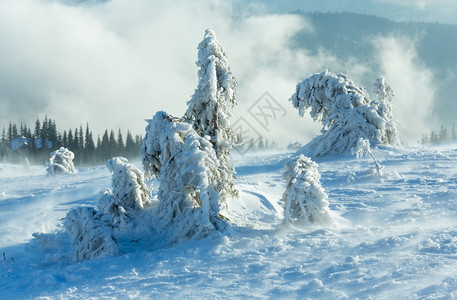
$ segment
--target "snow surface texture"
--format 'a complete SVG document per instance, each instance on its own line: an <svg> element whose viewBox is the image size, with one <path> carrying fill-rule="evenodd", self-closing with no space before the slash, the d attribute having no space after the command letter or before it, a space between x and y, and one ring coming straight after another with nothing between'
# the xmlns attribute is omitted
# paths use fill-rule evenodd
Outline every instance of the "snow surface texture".
<svg viewBox="0 0 457 300"><path fill-rule="evenodd" d="M238 192L233 183L235 171L232 164L230 156L230 151L233 147L235 140L234 134L229 119L231 115L230 111L236 103L236 87L237 83L231 71L226 54L223 47L217 40L215 32L209 28L205 33L204 38L198 46L198 59L196 63L199 68L198 75L199 82L196 90L191 99L187 103L188 107L184 117L186 121L192 124L196 132L202 137L209 136L217 157L220 162L221 176L221 180L224 184L217 187L221 197L221 202L226 202L228 198L237 196Z"/></svg>
<svg viewBox="0 0 457 300"><path fill-rule="evenodd" d="M75 168L73 162L74 157L74 153L66 148L62 147L61 148L51 153L49 160L47 162L47 168L46 170L48 175L65 174L75 173Z"/></svg>
<svg viewBox="0 0 457 300"><path fill-rule="evenodd" d="M207 237L210 232L219 231L225 231L227 225L219 215L219 203L220 195L217 189L221 182L220 162L217 158L208 137L202 137L196 133L191 124L174 120L164 112L158 112L149 123L142 147L143 165L147 173L158 177L160 184L158 194L159 203L151 213L151 223L158 234L165 240L166 244L170 244L189 239L196 239Z"/></svg>
<svg viewBox="0 0 457 300"><path fill-rule="evenodd" d="M318 159L320 180L327 194L330 210L348 221L344 226L321 227L315 226L290 230L282 226L283 212L281 198L286 186L280 175L285 163L292 154L234 157L238 176L235 182L240 191L240 198L229 203L232 234L185 242L167 248L151 243L118 240L119 257L106 256L77 263L73 262L74 254L70 239L64 230L62 218L72 209L83 206L96 206L99 192L110 185L111 176L105 167L81 168L72 176L47 177L43 167L26 167L0 164L0 299L89 299L125 298L146 299L166 298L183 299L222 298L241 299L448 299L457 297L457 144L431 148L377 149L372 150L384 168L381 178L366 171L374 167L371 157L357 159L352 156Z"/></svg>
<svg viewBox="0 0 457 300"><path fill-rule="evenodd" d="M320 175L318 171L318 165L309 158L302 155L298 155L286 163L283 173L283 178L286 182L286 190L283 195L284 207L284 223L287 225L297 225L306 226L315 223L319 223L325 225L330 225L333 221L328 207L329 203L327 200L328 197L320 182Z"/></svg>
<svg viewBox="0 0 457 300"><path fill-rule="evenodd" d="M373 147L381 144L394 145L399 145L398 133L392 117L390 102L392 93L383 93L387 86L384 81L377 82L376 91L379 100L372 103L364 89L351 80L347 75L342 74L338 75L325 71L314 75L297 84L295 93L290 100L295 108L299 109L299 115L303 117L306 109L310 109L310 115L315 120L321 121L323 125L320 135L316 136L312 141L299 150L300 153L313 157L318 157L338 153L349 154L360 138L368 140Z"/></svg>

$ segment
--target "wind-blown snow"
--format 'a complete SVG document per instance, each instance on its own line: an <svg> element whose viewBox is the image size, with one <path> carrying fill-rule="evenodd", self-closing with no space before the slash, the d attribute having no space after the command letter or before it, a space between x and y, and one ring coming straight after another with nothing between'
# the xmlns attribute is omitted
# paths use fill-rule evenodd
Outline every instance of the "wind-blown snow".
<svg viewBox="0 0 457 300"><path fill-rule="evenodd" d="M384 168L381 178L372 174L373 162L371 158L333 157L318 160L321 183L328 195L330 212L339 216L337 225L329 227L318 226L292 230L282 226L283 212L280 200L285 189L281 176L285 161L292 153L234 158L237 174L236 184L241 198L229 203L229 217L233 226L230 234L180 243L168 248L143 241L124 242L117 257L107 256L77 263L73 262L74 248L63 228L63 217L75 207L96 206L99 192L110 184L111 175L105 167L80 169L70 176L46 177L45 167L26 168L0 164L0 299L40 298L192 298L230 298L234 299L295 298L359 299L451 298L457 295L457 145L449 145L435 148L374 149L373 153Z"/></svg>

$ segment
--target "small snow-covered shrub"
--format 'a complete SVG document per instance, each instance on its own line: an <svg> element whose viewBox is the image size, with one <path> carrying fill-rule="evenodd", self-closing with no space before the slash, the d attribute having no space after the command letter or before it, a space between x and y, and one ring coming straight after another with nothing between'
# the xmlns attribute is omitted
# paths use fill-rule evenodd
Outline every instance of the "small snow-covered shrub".
<svg viewBox="0 0 457 300"><path fill-rule="evenodd" d="M328 208L329 202L327 201L328 197L324 189L320 183L320 175L318 171L318 165L309 158L303 155L299 155L286 163L283 173L283 178L286 182L287 186L282 198L284 210L284 223L288 225L307 225L316 224L327 225L332 223L333 219Z"/></svg>
<svg viewBox="0 0 457 300"><path fill-rule="evenodd" d="M158 176L160 184L158 195L159 201L152 214L154 230L169 244L175 243L181 240L204 238L212 231L222 231L226 229L227 225L219 215L219 202L220 196L217 187L220 177L219 161L209 139L198 135L190 124L173 119L164 112L159 112L149 121L148 130L143 141L143 160L146 172ZM152 139L149 134L158 132L160 128L160 134Z"/></svg>
<svg viewBox="0 0 457 300"><path fill-rule="evenodd" d="M290 99L294 107L299 110L299 114L302 118L306 109L310 109L310 114L313 119L321 122L323 126L321 133L299 151L312 156L324 156L330 154L349 154L360 138L368 140L372 145L386 144L396 146L399 142L396 127L388 108L381 100L372 103L364 89L353 81L346 75L342 74L338 75L326 71L314 75L297 84L296 92Z"/></svg>
<svg viewBox="0 0 457 300"><path fill-rule="evenodd" d="M128 159L121 157L115 157L107 162L107 168L111 171L112 175L111 183L112 185L112 191L114 196L117 200L118 204L126 209L138 211L143 209L151 205L151 193L146 185L143 172L134 166L128 163Z"/></svg>
<svg viewBox="0 0 457 300"><path fill-rule="evenodd" d="M75 173L75 168L73 162L74 157L74 153L66 148L62 147L61 148L51 153L49 160L47 162L47 171L46 169L48 175L53 175L65 173Z"/></svg>
<svg viewBox="0 0 457 300"><path fill-rule="evenodd" d="M110 217L111 224L117 228L122 229L131 229L133 224L131 222L131 214L124 209L124 207L118 204L118 200L113 194L111 189L107 188L100 196L98 200L98 208L101 212Z"/></svg>
<svg viewBox="0 0 457 300"><path fill-rule="evenodd" d="M77 247L76 254L76 261L83 261L107 255L117 256L119 253L115 238L113 235L112 227L101 212L97 212L95 209L87 207L82 207L71 210L67 213L64 224L73 244Z"/></svg>
<svg viewBox="0 0 457 300"><path fill-rule="evenodd" d="M144 179L144 175L141 170L130 164L126 158L120 157L115 157L107 162L107 167L112 174L111 183L113 189L105 189L104 193L100 196L98 206L101 211L112 218L112 223L122 229L131 228L129 221L136 213L152 206L151 193L146 184Z"/></svg>
<svg viewBox="0 0 457 300"><path fill-rule="evenodd" d="M369 140L360 138L357 143L356 148L355 146L352 150L352 154L355 154L357 158L358 158L362 157L366 155L370 155L372 158L374 162L376 168L376 172L378 177L381 177L382 173L381 171L382 169L381 165L378 162L376 158L371 150Z"/></svg>

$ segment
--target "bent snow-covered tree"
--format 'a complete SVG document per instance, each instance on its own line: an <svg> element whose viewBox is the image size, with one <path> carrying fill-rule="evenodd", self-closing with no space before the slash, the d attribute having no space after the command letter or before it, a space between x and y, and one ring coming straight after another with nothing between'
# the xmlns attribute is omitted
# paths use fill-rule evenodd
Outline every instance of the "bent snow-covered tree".
<svg viewBox="0 0 457 300"><path fill-rule="evenodd" d="M221 173L219 161L208 137L202 137L196 133L190 124L175 119L163 112L158 112L149 123L142 147L143 164L146 173L158 176L160 184L158 194L159 201L152 214L152 223L155 231L169 244L189 239L197 239L205 237L212 231L224 231L228 224L219 216L220 204L219 206L220 193L217 188Z"/></svg>
<svg viewBox="0 0 457 300"><path fill-rule="evenodd" d="M201 136L209 136L217 157L220 161L221 175L221 183L218 188L222 198L234 197L238 195L238 191L235 189L233 181L235 171L230 159L230 151L234 144L235 140L234 134L229 119L231 115L230 111L236 103L235 99L237 82L231 72L225 51L221 45L217 40L213 30L208 29L205 33L204 39L198 46L198 59L196 63L199 68L198 75L199 81L198 86L190 101L188 101L188 107L184 117L185 120L192 124L195 131Z"/></svg>
<svg viewBox="0 0 457 300"><path fill-rule="evenodd" d="M299 109L299 114L302 118L306 109L310 109L310 114L313 119L319 121L323 124L321 134L317 136L300 150L302 153L312 156L324 156L328 154L350 153L351 149L355 147L360 138L368 140L373 147L380 144L398 145L399 142L395 125L391 115L380 113L377 103L371 103L368 95L363 88L354 82L347 76L343 74L338 75L325 71L314 75L297 84L296 91L290 100L295 108Z"/></svg>
<svg viewBox="0 0 457 300"><path fill-rule="evenodd" d="M47 162L47 168L46 170L48 175L64 174L75 173L75 168L73 162L74 157L74 153L66 148L62 147L61 148L51 153L49 160Z"/></svg>
<svg viewBox="0 0 457 300"><path fill-rule="evenodd" d="M286 190L283 195L284 219L284 223L288 225L310 225L314 224L327 225L331 224L333 220L328 207L329 203L327 200L328 196L320 183L320 175L318 171L318 165L309 158L302 155L299 155L286 163L283 173L283 178L286 182Z"/></svg>
<svg viewBox="0 0 457 300"><path fill-rule="evenodd" d="M151 197L151 193L147 187L145 182L143 173L136 167L128 163L128 159L121 157L115 157L107 162L107 167L112 174L111 184L113 189L106 189L99 200L99 207L101 211L112 218L112 223L122 228L127 227L129 219L132 215L149 207L152 205Z"/></svg>

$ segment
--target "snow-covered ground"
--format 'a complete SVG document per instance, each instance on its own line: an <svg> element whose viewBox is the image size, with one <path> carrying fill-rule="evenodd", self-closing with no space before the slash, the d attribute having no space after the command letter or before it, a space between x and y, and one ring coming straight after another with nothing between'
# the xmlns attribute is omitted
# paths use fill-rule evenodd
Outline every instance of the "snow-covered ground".
<svg viewBox="0 0 457 300"><path fill-rule="evenodd" d="M142 241L134 241L123 246L119 257L104 257L77 263L73 262L74 249L63 229L63 218L71 208L85 205L94 206L99 193L109 186L111 177L106 167L80 168L78 173L46 178L45 167L0 165L0 299L47 298L146 298L203 299L308 298L331 299L357 298L364 299L451 298L457 296L457 144L432 148L381 149L373 151L384 168L382 178L374 176L372 158L357 159L353 157L328 158L318 161L322 184L329 196L330 208L337 217L339 225L329 228L286 229L281 225L283 214L280 200L285 187L280 175L285 161L292 153L234 157L238 174L236 182L241 198L229 203L232 229L228 235L181 243L168 248L161 248Z"/></svg>

